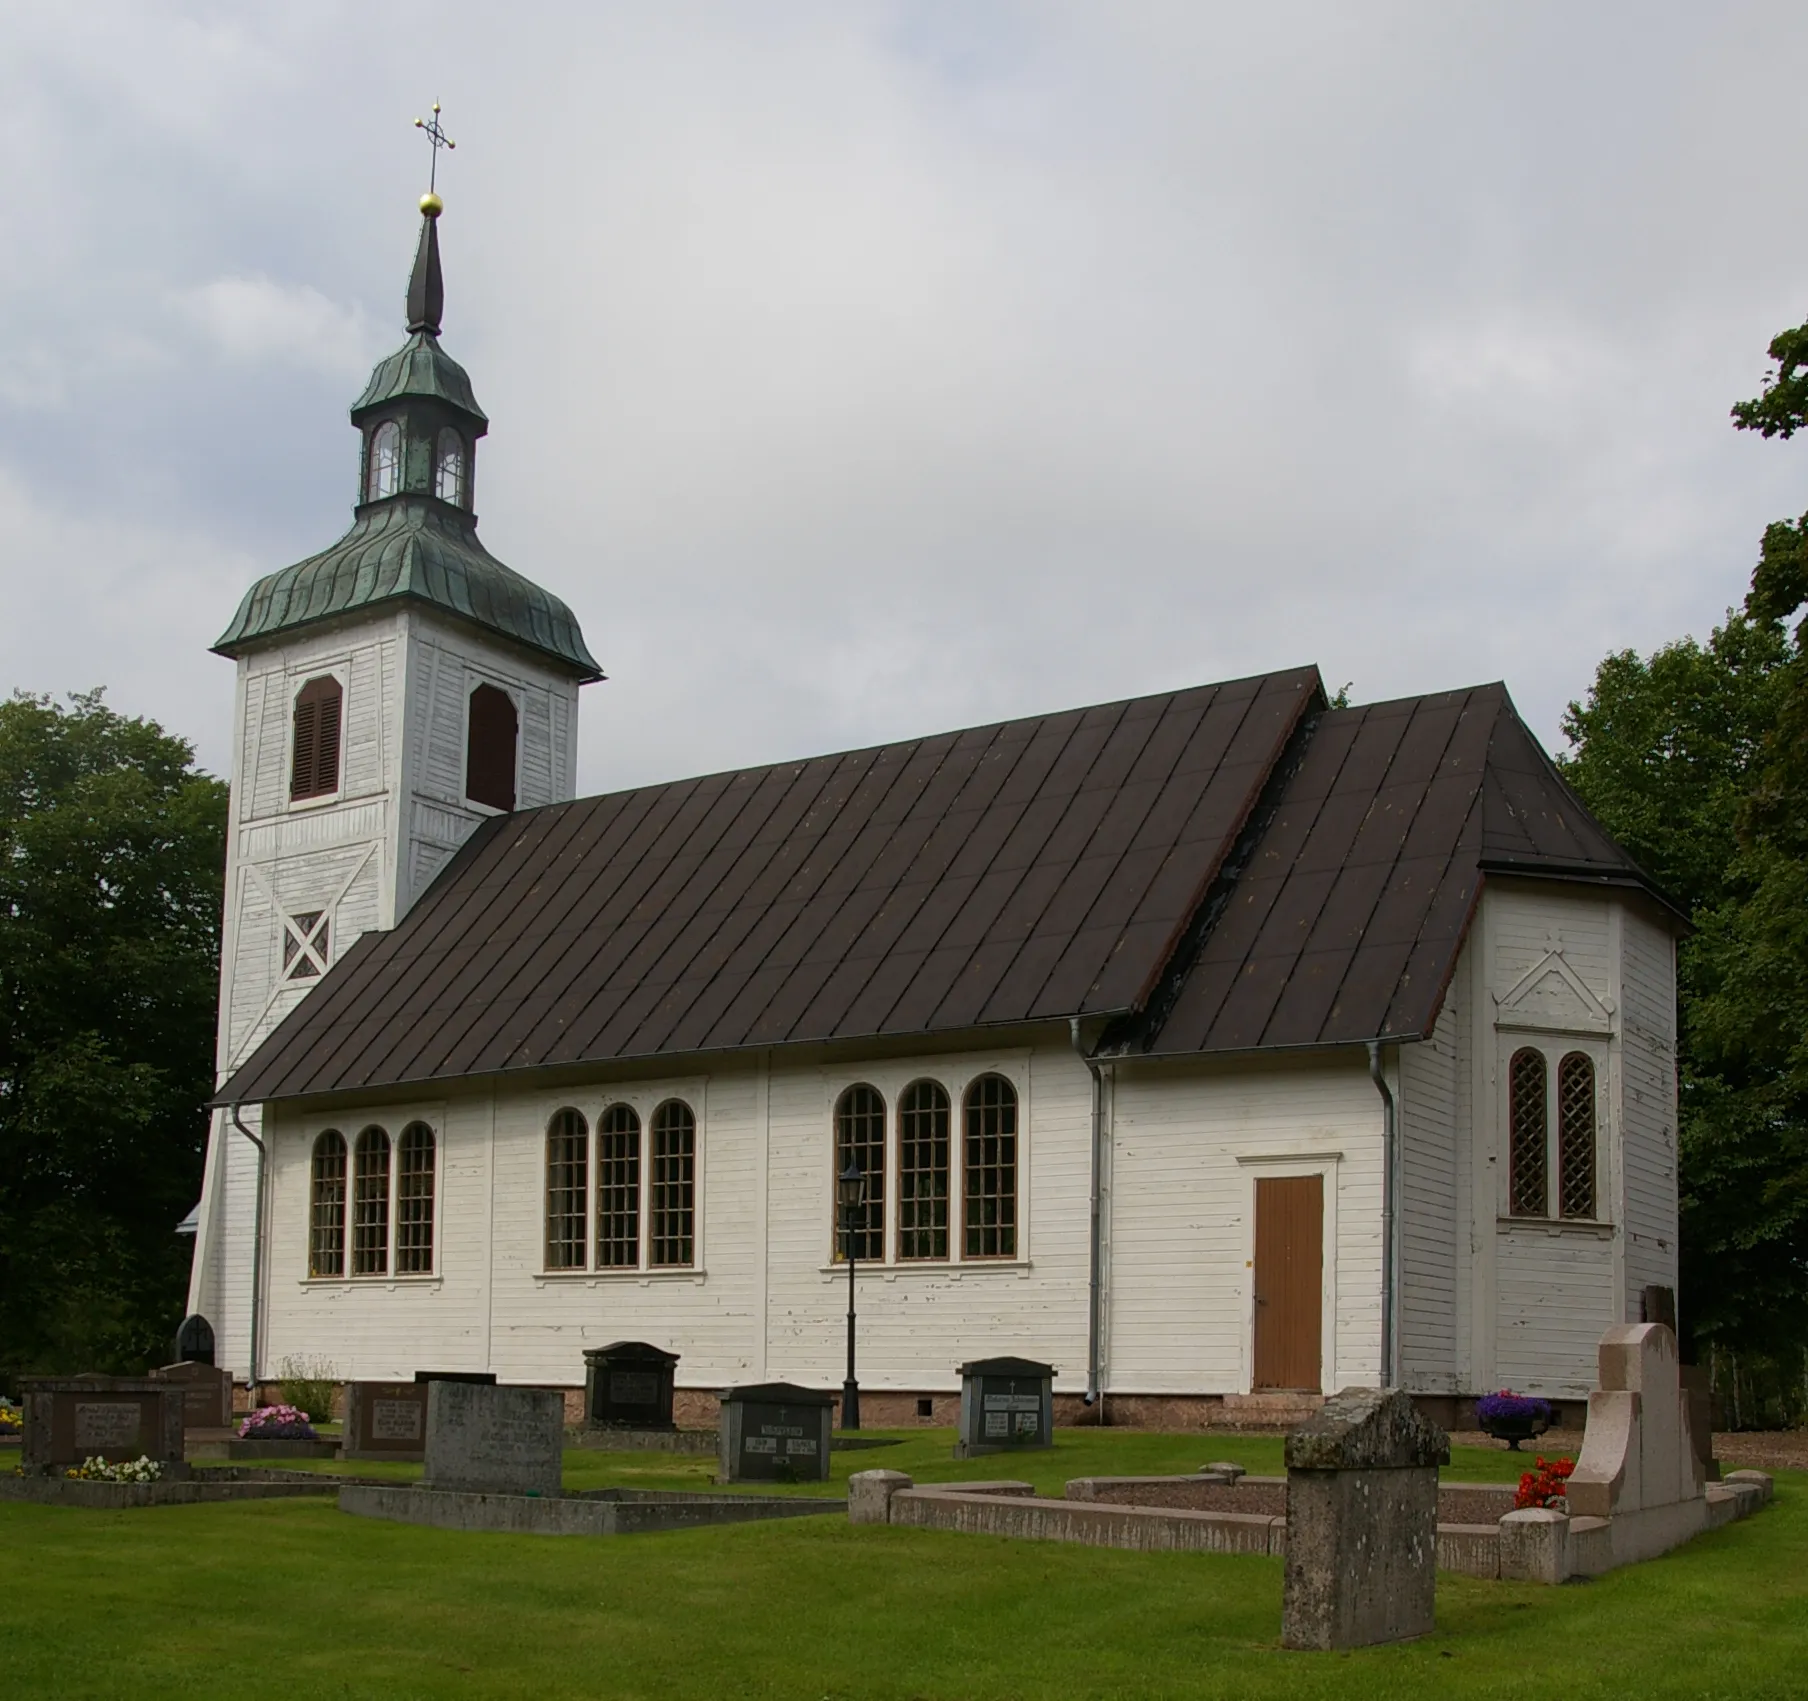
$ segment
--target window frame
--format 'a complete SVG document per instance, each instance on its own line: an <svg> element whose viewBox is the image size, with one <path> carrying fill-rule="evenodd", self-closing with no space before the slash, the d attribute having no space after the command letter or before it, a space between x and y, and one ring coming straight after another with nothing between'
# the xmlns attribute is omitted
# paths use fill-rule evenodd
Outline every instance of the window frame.
<svg viewBox="0 0 1808 1701"><path fill-rule="evenodd" d="M487 815L502 815L531 806L524 800L522 788L525 722L526 718L525 692L519 685L491 674L467 668L461 712L461 765L459 796L463 807ZM514 797L512 809L506 810L469 795L472 707L472 701L479 687L488 685L508 699L514 710L515 724L512 778Z"/></svg>
<svg viewBox="0 0 1808 1701"><path fill-rule="evenodd" d="M349 665L342 659L327 664L287 670L284 676L287 689L286 776L283 787L284 804L287 809L315 808L336 803L345 793L348 713L350 700ZM337 751L333 787L298 794L295 790L298 724L302 694L315 684L329 680L338 687Z"/></svg>
<svg viewBox="0 0 1808 1701"><path fill-rule="evenodd" d="M402 494L406 443L406 435L399 420L392 416L376 422L366 438L361 496L361 504L387 500ZM393 481L387 490L376 490L376 479L379 466L379 441L389 433L394 443L394 457L391 463Z"/></svg>
<svg viewBox="0 0 1808 1701"><path fill-rule="evenodd" d="M433 494L436 499L462 511L469 509L471 449L468 439L455 426L445 425L435 434L433 454ZM444 468L447 457L447 439L456 444L457 460L457 487L455 495L447 496L444 491Z"/></svg>
<svg viewBox="0 0 1808 1701"><path fill-rule="evenodd" d="M584 1117L589 1132L585 1173L586 1196L584 1262L567 1267L554 1267L545 1261L546 1166L544 1144L541 1157L541 1255L534 1278L537 1283L639 1281L705 1278L707 1109L704 1079L625 1084L615 1091L541 1095L537 1107L543 1139L558 1111L572 1109ZM692 1261L684 1264L653 1264L652 1259L653 1117L659 1106L675 1100L689 1107L693 1120L691 1221ZM636 1264L599 1264L602 1144L604 1121L619 1107L632 1113L637 1122L638 1173L636 1179Z"/></svg>
<svg viewBox="0 0 1808 1701"><path fill-rule="evenodd" d="M886 1258L859 1261L859 1276L872 1272L889 1279L913 1272L934 1277L965 1269L1021 1270L1033 1265L1032 1212L1034 1147L1032 1137L1031 1051L975 1054L970 1059L916 1056L864 1067L819 1071L823 1089L821 1154L821 1208L827 1220L834 1220L836 1167L835 1108L847 1087L867 1084L880 1092L887 1105L886 1150ZM964 1148L966 1097L975 1081L994 1075L1008 1083L1016 1095L1016 1250L1011 1256L966 1255L964 1244L965 1181ZM948 1097L950 1118L946 1256L917 1258L900 1257L904 1233L898 1220L902 1204L900 1116L904 1093L919 1082L933 1083ZM818 1267L820 1275L846 1277L846 1259L832 1256Z"/></svg>
<svg viewBox="0 0 1808 1701"><path fill-rule="evenodd" d="M1614 1166L1613 1123L1609 1093L1611 1036L1555 1029L1532 1030L1518 1026L1499 1029L1499 1065L1497 1100L1500 1134L1500 1196L1497 1215L1502 1226L1572 1227L1597 1229L1611 1226ZM1542 1211L1535 1214L1516 1210L1513 1180L1513 1063L1520 1053L1529 1051L1539 1053L1544 1067L1544 1179ZM1587 1216L1562 1213L1562 1072L1571 1057L1584 1058L1593 1073L1593 1213Z"/></svg>
<svg viewBox="0 0 1808 1701"><path fill-rule="evenodd" d="M881 1089L865 1079L848 1084L836 1097L831 1115L833 1140L832 1166L837 1180L844 1166L843 1114L870 1117L870 1110L855 1112L846 1109L855 1094L871 1094L878 1105L878 1166L861 1165L868 1182L868 1197L862 1208L865 1220L855 1232L864 1248L876 1234L879 1252L859 1251L856 1262L887 1264L891 1247L891 1204L886 1183L892 1166L890 1151L895 1108ZM845 1265L848 1259L848 1238L838 1188L832 1191L833 1204L830 1227L830 1262ZM858 1145L869 1151L873 1143L869 1133ZM872 1200L872 1181L876 1175L879 1199ZM873 1212L877 1205L876 1226Z"/></svg>
<svg viewBox="0 0 1808 1701"><path fill-rule="evenodd" d="M443 1106L382 1108L338 1120L323 1119L302 1129L306 1153L307 1198L302 1285L361 1286L440 1282L442 1272L446 1126ZM380 1272L356 1272L354 1244L357 1145L364 1131L379 1128L388 1140L385 1269ZM430 1260L425 1270L402 1271L398 1267L400 1239L400 1155L403 1138L417 1125L425 1129L432 1140L431 1199L427 1220ZM315 1156L322 1138L335 1133L342 1143L344 1160L339 1237L341 1262L339 1274L314 1273Z"/></svg>

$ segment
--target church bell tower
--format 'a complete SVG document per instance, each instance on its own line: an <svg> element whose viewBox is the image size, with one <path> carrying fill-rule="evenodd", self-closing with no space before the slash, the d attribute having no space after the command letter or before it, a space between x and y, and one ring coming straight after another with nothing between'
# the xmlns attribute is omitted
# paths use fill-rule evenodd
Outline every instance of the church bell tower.
<svg viewBox="0 0 1808 1701"><path fill-rule="evenodd" d="M358 489L350 530L330 548L254 583L213 651L236 661L237 673L216 1068L223 1081L368 930L392 928L486 816L571 799L575 790L578 688L603 677L567 604L494 558L477 538L476 447L489 428L465 370L440 347L444 292L439 240L440 198L431 192L420 200L422 219L407 298L407 342L375 368L350 417L359 434ZM254 1279L253 1235L264 1168L255 1107L215 1113L197 1227L188 1309L214 1324L220 1363L238 1375L271 1371L253 1360Z"/></svg>

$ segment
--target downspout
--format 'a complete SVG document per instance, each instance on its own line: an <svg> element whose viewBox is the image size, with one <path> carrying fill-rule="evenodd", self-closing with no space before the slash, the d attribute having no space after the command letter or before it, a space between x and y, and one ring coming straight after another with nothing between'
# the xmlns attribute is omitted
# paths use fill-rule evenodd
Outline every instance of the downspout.
<svg viewBox="0 0 1808 1701"><path fill-rule="evenodd" d="M1102 1267L1101 1202L1103 1172L1104 1092L1101 1068L1082 1044L1079 1017L1070 1018L1071 1045L1091 1076L1091 1171L1089 1213L1089 1296L1087 1386L1083 1401L1088 1408L1097 1407L1097 1422L1104 1424L1101 1383L1102 1299Z"/></svg>
<svg viewBox="0 0 1808 1701"><path fill-rule="evenodd" d="M233 1127L253 1144L257 1152L254 1210L254 1235L252 1253L252 1284L251 1289L249 1369L252 1406L258 1403L261 1307L261 1275L266 1161L267 1150L263 1141L246 1127L240 1117L241 1104L236 1102L230 1106L229 1115Z"/></svg>
<svg viewBox="0 0 1808 1701"><path fill-rule="evenodd" d="M1385 1078L1379 1039L1368 1041L1369 1072L1383 1102L1383 1268L1381 1350L1382 1387L1398 1386L1397 1345L1397 1172L1398 1148L1396 1099Z"/></svg>

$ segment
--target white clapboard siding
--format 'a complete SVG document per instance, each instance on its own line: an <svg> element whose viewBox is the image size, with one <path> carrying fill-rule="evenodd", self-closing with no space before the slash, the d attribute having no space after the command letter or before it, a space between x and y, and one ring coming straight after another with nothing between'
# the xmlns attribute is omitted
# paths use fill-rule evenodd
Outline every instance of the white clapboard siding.
<svg viewBox="0 0 1808 1701"><path fill-rule="evenodd" d="M1645 1285L1677 1286L1678 1255L1674 941L1668 930L1629 904L1623 912L1623 971L1622 1056L1623 1222L1627 1318L1638 1319Z"/></svg>
<svg viewBox="0 0 1808 1701"><path fill-rule="evenodd" d="M1250 1387L1254 1183L1259 1175L1319 1171L1325 1174L1327 1237L1325 1272L1331 1317L1324 1344L1326 1387L1375 1379L1379 1364L1381 1102L1360 1052L1327 1059L1119 1069L1115 1095L1112 1214L1111 1387L1126 1392L1244 1392Z"/></svg>
<svg viewBox="0 0 1808 1701"><path fill-rule="evenodd" d="M1458 1242L1458 1151L1467 1141L1467 1129L1457 1121L1457 1083L1460 1073L1455 996L1447 997L1430 1040L1399 1047L1400 1231L1400 1369L1404 1387L1427 1392L1457 1392Z"/></svg>
<svg viewBox="0 0 1808 1701"><path fill-rule="evenodd" d="M1514 1391L1547 1397L1581 1398L1594 1386L1599 1338L1608 1327L1622 1320L1614 1282L1613 1246L1608 1232L1555 1226L1502 1225L1498 1232L1500 1315L1496 1349L1499 1380Z"/></svg>

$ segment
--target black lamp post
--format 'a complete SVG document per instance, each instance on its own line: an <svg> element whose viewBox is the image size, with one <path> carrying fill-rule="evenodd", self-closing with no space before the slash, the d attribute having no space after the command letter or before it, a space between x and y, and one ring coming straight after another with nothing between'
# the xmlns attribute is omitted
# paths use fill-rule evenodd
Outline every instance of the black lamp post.
<svg viewBox="0 0 1808 1701"><path fill-rule="evenodd" d="M848 1167L838 1176L837 1193L843 1216L849 1277L847 1321L847 1367L842 1400L842 1427L845 1432L860 1429L858 1384L856 1378L856 1316L855 1297L856 1247L855 1237L856 1215L865 1202L867 1194L867 1180L856 1160L851 1158Z"/></svg>

